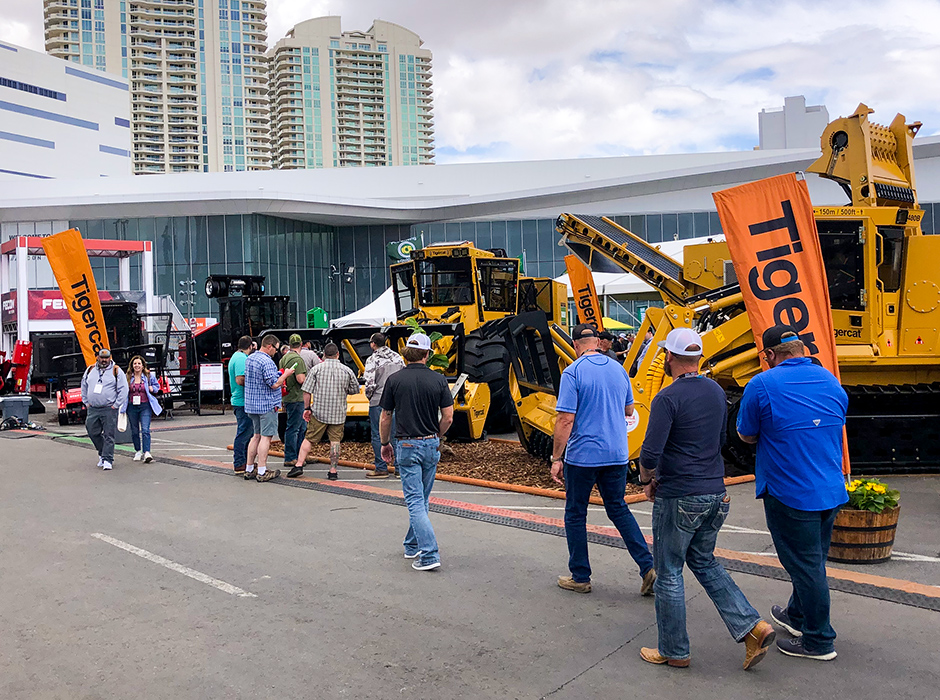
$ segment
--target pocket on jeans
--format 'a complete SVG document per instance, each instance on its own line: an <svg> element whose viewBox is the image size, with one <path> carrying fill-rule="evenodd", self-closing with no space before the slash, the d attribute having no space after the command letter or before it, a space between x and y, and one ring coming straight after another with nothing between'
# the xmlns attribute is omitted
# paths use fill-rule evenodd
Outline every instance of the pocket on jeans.
<svg viewBox="0 0 940 700"><path fill-rule="evenodd" d="M713 530L719 530L723 525L730 511L730 506L731 498L727 493L719 504L719 507L712 524Z"/></svg>
<svg viewBox="0 0 940 700"><path fill-rule="evenodd" d="M679 498L677 505L677 527L688 532L695 532L701 527L712 508L712 504L705 502L688 500Z"/></svg>

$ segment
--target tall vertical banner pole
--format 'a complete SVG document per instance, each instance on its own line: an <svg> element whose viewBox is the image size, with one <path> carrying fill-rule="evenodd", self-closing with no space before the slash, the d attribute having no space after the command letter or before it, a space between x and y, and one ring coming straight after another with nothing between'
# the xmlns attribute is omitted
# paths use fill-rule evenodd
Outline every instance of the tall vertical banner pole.
<svg viewBox="0 0 940 700"><path fill-rule="evenodd" d="M807 183L791 173L713 193L758 350L763 353L761 334L768 328L780 324L793 326L809 353L838 378L840 378L826 272ZM843 471L847 476L850 472L847 443L843 429Z"/></svg>
<svg viewBox="0 0 940 700"><path fill-rule="evenodd" d="M42 239L42 244L74 326L86 365L93 364L100 349L109 347L108 338L96 285L87 252L78 229L70 229Z"/></svg>

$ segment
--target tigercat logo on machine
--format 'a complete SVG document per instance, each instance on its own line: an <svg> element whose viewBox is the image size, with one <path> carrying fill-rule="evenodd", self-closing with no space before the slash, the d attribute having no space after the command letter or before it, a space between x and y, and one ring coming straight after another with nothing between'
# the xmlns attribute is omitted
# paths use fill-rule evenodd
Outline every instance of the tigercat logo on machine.
<svg viewBox="0 0 940 700"><path fill-rule="evenodd" d="M843 329L837 328L834 330L835 338L852 338L861 339L861 329Z"/></svg>

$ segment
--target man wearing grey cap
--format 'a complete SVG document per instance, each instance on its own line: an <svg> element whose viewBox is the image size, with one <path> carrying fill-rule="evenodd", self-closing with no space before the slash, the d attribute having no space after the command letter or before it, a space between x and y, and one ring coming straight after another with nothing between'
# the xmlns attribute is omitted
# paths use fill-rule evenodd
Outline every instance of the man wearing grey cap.
<svg viewBox="0 0 940 700"><path fill-rule="evenodd" d="M82 401L87 406L87 416L85 422L87 434L97 450L99 458L97 466L111 471L114 457L114 443L117 424L118 408L126 405L129 392L126 374L119 370L112 360L110 350L103 348L97 354L97 362L85 371L81 384Z"/></svg>
<svg viewBox="0 0 940 700"><path fill-rule="evenodd" d="M725 490L722 452L727 426L726 393L715 381L699 374L703 348L702 338L691 328L675 328L658 344L665 352L665 372L673 382L658 392L652 402L648 426L640 457L640 483L646 487L647 498L654 501L653 512L654 559L658 577L655 584L658 648L641 647L640 656L649 663L685 668L690 662L690 649L686 626L686 605L682 569L687 564L716 607L735 641L745 643L745 671L762 660L776 633L760 616L714 556L717 536L729 512L731 499Z"/></svg>
<svg viewBox="0 0 940 700"><path fill-rule="evenodd" d="M629 451L626 418L633 415L633 394L626 371L620 363L598 351L598 330L587 324L578 324L571 334L578 359L563 371L557 399L551 474L555 481L565 486L566 496L564 521L569 554L569 576L559 576L556 584L563 589L585 594L592 592L591 567L589 563L586 520L591 491L596 484L608 517L613 522L637 565L642 580L640 594L651 595L656 574L652 555L636 521L624 500Z"/></svg>

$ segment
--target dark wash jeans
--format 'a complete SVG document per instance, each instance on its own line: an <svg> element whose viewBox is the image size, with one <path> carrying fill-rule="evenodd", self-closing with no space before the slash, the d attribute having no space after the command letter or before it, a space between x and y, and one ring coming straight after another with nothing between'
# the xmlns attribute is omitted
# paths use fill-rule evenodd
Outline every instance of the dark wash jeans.
<svg viewBox="0 0 940 700"><path fill-rule="evenodd" d="M306 429L306 423L303 419L304 407L303 401L284 403L283 407L287 415L286 427L284 438L284 462L293 464L296 462L300 446L304 438Z"/></svg>
<svg viewBox="0 0 940 700"><path fill-rule="evenodd" d="M803 645L807 651L825 653L833 651L836 634L830 623L830 596L826 572L826 562L835 518L841 507L820 511L803 511L787 506L768 493L763 497L766 520L779 560L791 578L793 590L787 609L787 614L793 627L803 632Z"/></svg>
<svg viewBox="0 0 940 700"><path fill-rule="evenodd" d="M761 618L720 563L714 557L717 536L729 512L730 498L723 493L688 496L677 498L655 498L653 510L654 555L657 574L654 590L660 654L672 659L685 659L691 655L686 626L686 605L684 589L683 568L686 563L714 604L734 640L741 642Z"/></svg>
<svg viewBox="0 0 940 700"><path fill-rule="evenodd" d="M245 466L247 458L247 448L253 434L253 426L251 418L246 413L243 406L233 406L237 422L237 431L234 439L233 448L233 462L235 467Z"/></svg>
<svg viewBox="0 0 940 700"><path fill-rule="evenodd" d="M369 415L371 431L371 442L374 454L374 470L383 474L388 472L388 464L381 457L380 421L382 410L381 406L369 406ZM390 430L390 436L395 436L395 426L394 414Z"/></svg>
<svg viewBox="0 0 940 700"><path fill-rule="evenodd" d="M586 522L590 496L592 488L596 484L603 500L607 515L619 532L625 543L630 554L639 567L640 577L644 576L654 566L653 557L636 521L624 500L627 468L625 464L599 467L581 467L565 463L564 470L566 497L564 522L569 553L569 569L576 582L589 582L591 578L591 568L589 562Z"/></svg>

